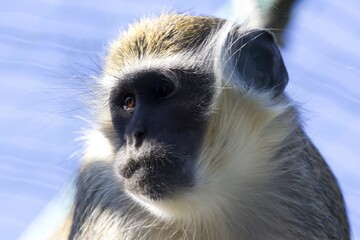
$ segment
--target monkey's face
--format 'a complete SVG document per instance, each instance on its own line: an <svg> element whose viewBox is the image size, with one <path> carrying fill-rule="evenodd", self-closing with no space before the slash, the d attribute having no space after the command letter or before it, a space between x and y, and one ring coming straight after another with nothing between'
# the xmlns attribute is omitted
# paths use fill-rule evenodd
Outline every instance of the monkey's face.
<svg viewBox="0 0 360 240"><path fill-rule="evenodd" d="M232 202L247 194L238 194L239 186L255 178L254 172L265 169L260 158L268 155L276 142L270 132L282 139L281 131L276 127L267 128L267 124L282 112L278 108L271 109L273 100L281 97L288 80L287 72L278 49L271 34L263 30L244 31L240 26L226 25L222 27L223 22L218 19L169 14L156 19L146 19L133 26L116 41L112 45L106 61L103 82L106 94L100 103L109 103L110 111L106 111L101 127L101 131L111 143L109 154L114 161L115 170L125 191L141 203L158 213L165 212L172 216L184 216L197 212L213 212L214 207L221 207L230 198Z"/></svg>
<svg viewBox="0 0 360 240"><path fill-rule="evenodd" d="M198 150L202 141L206 123L204 114L207 110L212 94L210 77L203 74L178 70L144 70L121 77L111 92L110 101L110 108L113 127L117 137L115 145L116 152L115 167L126 191L138 197L153 200L171 198L194 185L194 172Z"/></svg>

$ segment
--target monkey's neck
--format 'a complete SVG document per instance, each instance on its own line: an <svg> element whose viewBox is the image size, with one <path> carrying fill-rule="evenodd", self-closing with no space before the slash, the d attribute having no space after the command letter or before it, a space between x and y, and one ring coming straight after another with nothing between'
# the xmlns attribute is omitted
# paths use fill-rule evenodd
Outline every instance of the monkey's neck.
<svg viewBox="0 0 360 240"><path fill-rule="evenodd" d="M125 194L119 185L113 183L118 183L111 164L97 161L82 171L78 179L78 188L74 218L70 239L145 239L228 239L234 239L236 229L235 224L237 221L233 219L234 226L231 226L230 216L225 216L223 212L218 214L216 218L211 218L203 216L185 220L167 220L156 217L143 207Z"/></svg>

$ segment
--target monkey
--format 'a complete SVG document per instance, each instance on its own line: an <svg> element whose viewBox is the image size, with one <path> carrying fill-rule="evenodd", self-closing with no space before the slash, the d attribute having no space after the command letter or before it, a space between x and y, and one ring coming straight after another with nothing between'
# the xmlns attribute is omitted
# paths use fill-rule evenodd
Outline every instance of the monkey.
<svg viewBox="0 0 360 240"><path fill-rule="evenodd" d="M92 129L86 135L83 163L77 177L75 202L65 233L67 239L224 239L277 239L350 239L350 232L344 199L336 179L324 159L305 132L297 104L285 92L289 78L283 59L272 34L265 29L233 23L219 18L172 13L164 13L157 17L146 17L133 24L114 41L110 45L104 64L102 76L97 84L96 97L90 104L95 116Z"/></svg>

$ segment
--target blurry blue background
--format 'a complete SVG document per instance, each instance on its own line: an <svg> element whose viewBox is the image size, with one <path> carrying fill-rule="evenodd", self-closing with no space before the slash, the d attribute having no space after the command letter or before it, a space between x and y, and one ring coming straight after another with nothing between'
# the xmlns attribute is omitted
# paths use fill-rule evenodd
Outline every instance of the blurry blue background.
<svg viewBox="0 0 360 240"><path fill-rule="evenodd" d="M74 140L80 136L79 131L88 125L80 116L87 116L78 97L87 91L80 83L99 74L99 67L108 42L135 19L145 14L158 14L165 10L174 9L193 13L226 17L235 11L232 7L234 2L221 0L203 1L129 1L105 0L101 1L39 0L1 0L0 5L0 239L39 239L47 234L66 213L66 200L62 200L62 192L71 197L71 189L68 185L79 164L79 158L71 156L82 144ZM327 160L340 181L348 207L354 240L360 238L360 131L360 0L339 1L335 0L301 0L296 7L286 35L286 47L282 49L290 76L289 94L303 106L308 132Z"/></svg>

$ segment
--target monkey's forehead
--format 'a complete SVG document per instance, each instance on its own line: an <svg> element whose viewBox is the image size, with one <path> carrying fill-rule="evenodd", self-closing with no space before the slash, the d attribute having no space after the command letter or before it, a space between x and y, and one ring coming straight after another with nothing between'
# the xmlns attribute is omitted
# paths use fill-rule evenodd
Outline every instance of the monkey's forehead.
<svg viewBox="0 0 360 240"><path fill-rule="evenodd" d="M159 58L172 55L184 51L189 51L198 47L214 32L220 28L224 21L217 18L198 16L193 16L182 14L164 14L156 18L144 18L130 26L128 31L122 33L110 46L107 58L105 64L105 68L108 72L112 72L117 69L121 68L127 61L135 59L141 59L147 56L150 56Z"/></svg>

